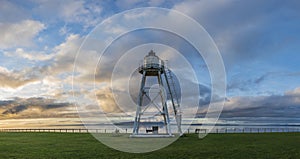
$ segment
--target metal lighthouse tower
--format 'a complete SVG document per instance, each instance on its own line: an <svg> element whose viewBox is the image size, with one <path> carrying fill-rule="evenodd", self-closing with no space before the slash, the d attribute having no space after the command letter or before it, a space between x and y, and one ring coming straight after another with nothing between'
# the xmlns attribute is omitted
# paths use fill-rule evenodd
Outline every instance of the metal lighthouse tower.
<svg viewBox="0 0 300 159"><path fill-rule="evenodd" d="M137 101L138 106L137 107L135 119L133 129L133 133L130 137L170 137L174 136L171 131L170 114L168 108L174 109L173 111L179 134L182 135L181 128L181 116L179 100L176 92L175 85L172 75L171 71L169 70L165 64L165 62L158 57L152 49L144 58L143 64L138 68L139 73L142 74L142 79L141 81L139 95ZM140 133L140 127L142 123L141 120L146 111L150 106L154 106L155 110L157 111L155 115L160 117L162 121L159 123L163 123L163 127L165 128L165 133L159 133L163 131L158 131L159 126L153 124L151 129L146 129L146 133ZM150 98L150 91L151 87L146 87L147 81L146 83L148 77L155 77L157 80L158 87L159 86L157 94L154 98ZM145 98L150 102L145 106L143 102ZM159 104L156 102L159 96L161 103ZM148 125L154 123L147 121ZM156 112L152 112L153 114Z"/></svg>

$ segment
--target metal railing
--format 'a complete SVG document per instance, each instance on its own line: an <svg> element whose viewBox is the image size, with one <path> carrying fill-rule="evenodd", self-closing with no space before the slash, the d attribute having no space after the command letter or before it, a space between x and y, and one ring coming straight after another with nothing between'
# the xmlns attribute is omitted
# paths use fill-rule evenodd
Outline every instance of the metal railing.
<svg viewBox="0 0 300 159"><path fill-rule="evenodd" d="M215 128L217 129L212 129L209 133L243 133L267 133L284 132L300 132L300 128ZM208 129L188 129L186 133L208 133Z"/></svg>
<svg viewBox="0 0 300 159"><path fill-rule="evenodd" d="M131 133L133 129L68 129L70 128L64 129L57 129L47 128L39 129L35 128L17 129L6 129L2 128L4 129L0 129L0 132L45 132L66 133L117 133ZM300 132L300 128L298 127L296 128L228 128L212 129L209 133L215 133L219 134L226 133L265 133L286 132ZM188 134L197 133L208 133L208 129L199 129L195 128L197 129L187 129L184 133Z"/></svg>
<svg viewBox="0 0 300 159"><path fill-rule="evenodd" d="M35 129L0 129L0 132L47 132L64 133L115 133L117 131L119 133L125 133L130 132L126 130L114 129L49 129L47 128L43 129L39 129L33 128Z"/></svg>

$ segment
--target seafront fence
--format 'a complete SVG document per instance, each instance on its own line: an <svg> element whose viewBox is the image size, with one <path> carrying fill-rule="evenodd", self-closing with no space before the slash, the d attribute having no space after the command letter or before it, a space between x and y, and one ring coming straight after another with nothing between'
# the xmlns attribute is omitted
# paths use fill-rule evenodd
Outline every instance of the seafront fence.
<svg viewBox="0 0 300 159"><path fill-rule="evenodd" d="M17 129L13 128L15 129L0 129L0 132L45 132L66 133L131 133L133 129L73 129L69 128L65 129L55 129L51 128L51 129L46 128L40 129L35 128ZM216 128L209 132L210 133L222 134L223 133L261 133L290 132L300 132L300 127L296 127L298 128ZM184 132L187 134L198 133L208 133L208 129L193 128L195 129L188 129Z"/></svg>

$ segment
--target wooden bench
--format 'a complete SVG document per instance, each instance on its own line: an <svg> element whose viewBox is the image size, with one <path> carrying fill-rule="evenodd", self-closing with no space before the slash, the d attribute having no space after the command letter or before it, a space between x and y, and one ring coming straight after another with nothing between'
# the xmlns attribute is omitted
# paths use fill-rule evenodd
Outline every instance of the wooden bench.
<svg viewBox="0 0 300 159"><path fill-rule="evenodd" d="M153 132L153 130L151 129L146 129L146 133Z"/></svg>

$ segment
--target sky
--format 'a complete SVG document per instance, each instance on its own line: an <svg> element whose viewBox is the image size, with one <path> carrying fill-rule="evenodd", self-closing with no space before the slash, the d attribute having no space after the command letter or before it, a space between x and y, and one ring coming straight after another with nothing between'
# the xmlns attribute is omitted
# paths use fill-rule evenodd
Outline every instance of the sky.
<svg viewBox="0 0 300 159"><path fill-rule="evenodd" d="M146 50L151 47L164 59L173 60L174 70L180 60L171 56L177 51L185 57L195 71L199 83L193 84L191 68L186 67L181 71L192 77L187 78L184 87L190 90L196 87L200 89L198 116L202 116L206 113L209 103L219 101L211 101L211 83L209 73L205 61L188 42L174 34L157 30L138 30L120 37L117 42L112 43L102 61L106 65L97 66L96 75L94 66L98 61L99 52L95 51L109 42L111 38L124 31L124 25L122 20L104 23L107 18L127 10L142 7L158 7L176 10L194 19L204 28L214 41L222 57L225 68L226 78L226 100L220 117L226 119L231 118L237 122L241 119L251 121L255 118L270 118L285 122L299 122L300 102L300 52L300 13L300 1L292 0L284 2L279 0L261 1L240 1L236 0L218 1L205 0L195 1L184 1L176 0L172 1L158 0L141 1L133 0L98 1L68 0L63 1L55 0L13 0L9 1L0 0L0 124L0 128L17 127L44 126L48 124L61 125L80 124L79 111L81 117L91 113L106 114L117 114L123 111L134 112L135 108L124 101L122 91L126 85L122 85L127 72L120 73L117 79L120 83L115 86L115 90L119 96L118 100L124 104L120 107L116 106L116 102L109 84L113 66L117 65L117 59L124 56L126 50L131 61L125 61L127 69L136 67L137 63L147 54ZM175 18L167 13L153 13L141 10L136 16L128 14L127 18L132 21L132 26L137 25L141 21L141 17L153 16L158 18L156 25L163 23L163 18ZM135 100L139 85L131 85L132 97ZM134 74L131 84L138 83L140 78L139 74ZM184 25L179 22L176 27L188 30L192 26ZM196 99L194 94L189 91L187 99ZM151 44L135 48L146 43L159 43L165 46ZM76 57L78 50L82 50L82 54ZM100 106L102 112L95 111ZM72 80L75 69L75 82ZM74 70L74 62L78 63ZM92 89L96 84L96 91ZM98 26L104 24L104 28ZM74 100L73 92L77 100ZM82 100L78 101L79 96ZM145 52L136 54L141 51Z"/></svg>

